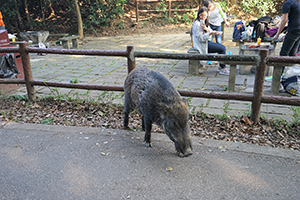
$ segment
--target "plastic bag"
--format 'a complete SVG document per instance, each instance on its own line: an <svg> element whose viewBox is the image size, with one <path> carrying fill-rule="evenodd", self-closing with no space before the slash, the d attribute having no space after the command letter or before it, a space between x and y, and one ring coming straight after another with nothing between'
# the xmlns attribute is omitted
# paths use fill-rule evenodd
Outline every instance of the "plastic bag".
<svg viewBox="0 0 300 200"><path fill-rule="evenodd" d="M282 79L281 83L283 86L286 92L290 93L291 94L296 96L300 96L300 67L298 66L291 66L293 67L289 67Z"/></svg>
<svg viewBox="0 0 300 200"><path fill-rule="evenodd" d="M46 45L41 42L39 44L39 48L46 48ZM48 54L44 53L37 53L37 55L41 55L44 56Z"/></svg>
<svg viewBox="0 0 300 200"><path fill-rule="evenodd" d="M247 26L245 31L243 32L241 36L241 40L251 40L252 38L253 28L255 27Z"/></svg>
<svg viewBox="0 0 300 200"><path fill-rule="evenodd" d="M9 53L9 54L0 55L0 78L13 78L15 77L20 73L16 66L15 58L13 53Z"/></svg>

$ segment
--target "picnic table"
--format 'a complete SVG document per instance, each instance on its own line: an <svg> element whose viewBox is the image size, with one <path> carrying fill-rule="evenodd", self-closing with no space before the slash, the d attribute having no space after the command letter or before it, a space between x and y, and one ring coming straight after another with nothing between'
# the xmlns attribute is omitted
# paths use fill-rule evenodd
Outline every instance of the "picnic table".
<svg viewBox="0 0 300 200"><path fill-rule="evenodd" d="M238 47L239 45L239 54L241 54L241 50L242 46L246 43L253 43L257 41L254 40L232 40L232 42L235 42ZM272 41L272 37L268 37L270 38L263 38L261 42L264 43L269 43L274 46L274 50L273 55L275 55L276 46L278 42L282 42L283 41L279 40Z"/></svg>

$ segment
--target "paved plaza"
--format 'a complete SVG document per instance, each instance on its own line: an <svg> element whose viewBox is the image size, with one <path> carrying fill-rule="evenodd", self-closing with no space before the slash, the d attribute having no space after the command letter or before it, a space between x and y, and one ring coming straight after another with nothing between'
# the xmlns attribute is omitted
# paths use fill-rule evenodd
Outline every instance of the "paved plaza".
<svg viewBox="0 0 300 200"><path fill-rule="evenodd" d="M50 54L43 56L39 56L35 54L31 54L31 64L34 79L46 81L70 82L75 81L81 83L112 85L123 85L127 72L127 59L123 57L93 56L64 55ZM182 60L157 59L141 58L136 58L136 67L147 67L160 72L164 75L180 90L187 90L209 92L225 92L228 85L228 76L220 75L217 72L218 65L210 65L202 76L197 76L188 74L188 60ZM146 34L130 36L87 37L81 42L79 48L84 49L117 50L126 50L127 45L134 45L136 51L166 52L185 53L191 48L190 36L184 32L174 34L170 33L162 34ZM188 98L191 110L200 110L207 113L218 114L224 114L224 106L228 107L228 115L236 115L249 114L251 106L251 102L245 102L233 100L223 100L199 98ZM49 95L66 94L73 97L92 98L101 101L109 101L115 103L122 103L123 99L120 92L110 92L79 90L60 88L54 88L35 86L37 95ZM291 116L290 106L281 105L263 104L261 115L269 119L280 118L290 120ZM239 75L237 72L236 83L236 92L241 93L252 93L254 84L254 75ZM227 52L231 51L232 54L239 54L239 48L232 41L232 34L233 28L226 28L223 43L227 48ZM265 88L266 94L270 94L271 86L271 82L265 82ZM13 94L26 95L26 89L22 88ZM282 44L278 44L275 53L277 56ZM55 46L51 48L63 48L60 46Z"/></svg>

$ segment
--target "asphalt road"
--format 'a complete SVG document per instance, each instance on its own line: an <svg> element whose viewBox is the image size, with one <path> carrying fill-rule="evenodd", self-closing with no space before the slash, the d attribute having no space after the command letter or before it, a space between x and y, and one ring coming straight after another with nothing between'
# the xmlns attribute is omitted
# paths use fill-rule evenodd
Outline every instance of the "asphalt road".
<svg viewBox="0 0 300 200"><path fill-rule="evenodd" d="M260 146L210 140L201 141L198 137L193 137L194 154L186 158L180 158L175 153L174 144L163 134L153 134L152 148L146 148L142 142L143 133L130 131L105 129L9 123L2 122L0 130L0 199L119 199L248 199L283 199L298 200L300 192L300 155L299 151L286 150Z"/></svg>

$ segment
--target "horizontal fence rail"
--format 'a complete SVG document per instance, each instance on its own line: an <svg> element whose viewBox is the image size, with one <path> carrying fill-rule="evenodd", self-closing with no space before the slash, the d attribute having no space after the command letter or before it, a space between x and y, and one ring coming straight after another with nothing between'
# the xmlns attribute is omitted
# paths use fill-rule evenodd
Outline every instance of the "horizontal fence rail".
<svg viewBox="0 0 300 200"><path fill-rule="evenodd" d="M241 63L239 62L245 62L249 63L256 64L258 60L259 59L257 55L229 55L209 54L199 54L179 53L155 52L135 51L134 54L135 57L157 58L169 59L184 60L211 60L224 61L231 62L229 61Z"/></svg>
<svg viewBox="0 0 300 200"><path fill-rule="evenodd" d="M153 10L140 10L139 7L139 3L146 3L157 2L161 2L161 0L136 0L136 22L139 22L139 13L157 12L168 12L168 17L171 18L171 12L174 11L178 11L176 12L183 11L190 11L195 10L195 11L199 10L197 8L189 9L176 9L178 8L173 9L171 8L172 4L172 2L176 2L185 1L183 0L166 0L167 3L168 1L168 9L164 9L160 10L159 9Z"/></svg>
<svg viewBox="0 0 300 200"><path fill-rule="evenodd" d="M124 91L124 87L119 85L96 85L90 84L68 83L34 80L32 76L29 53L43 53L56 54L79 55L102 56L108 56L127 57L127 61L128 73L135 68L135 58L143 58L187 60L208 60L225 62L227 64L250 64L257 65L257 71L255 77L254 93L252 94L221 93L178 90L178 91L182 96L193 97L219 99L223 99L245 101L252 101L251 118L254 122L258 121L260 111L261 103L278 104L283 104L287 105L300 106L300 98L294 97L288 97L264 95L262 94L265 70L267 64L278 64L283 63L300 64L300 58L294 57L288 57L268 56L268 50L259 50L259 55L226 55L204 54L174 53L156 52L134 51L134 46L127 46L126 51L114 50L96 50L74 49L37 48L33 47L28 47L25 42L18 47L4 47L0 48L0 53L19 53L21 54L25 78L23 79L0 79L0 84L26 84L29 100L35 101L35 95L34 86L60 87L93 90L116 91Z"/></svg>
<svg viewBox="0 0 300 200"><path fill-rule="evenodd" d="M122 86L101 85L89 84L71 83L62 83L46 81L32 80L30 83L33 85L42 86L55 87L72 88L79 89L96 90L113 91L124 91L124 87Z"/></svg>

